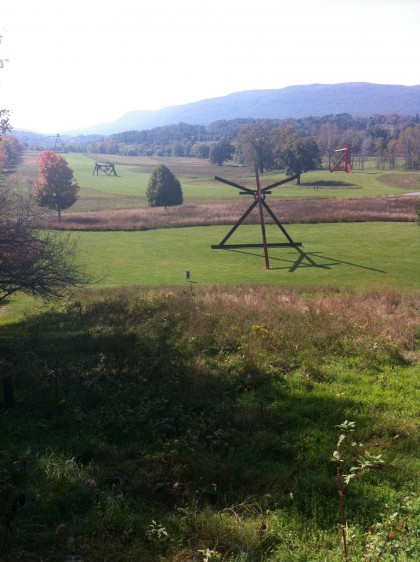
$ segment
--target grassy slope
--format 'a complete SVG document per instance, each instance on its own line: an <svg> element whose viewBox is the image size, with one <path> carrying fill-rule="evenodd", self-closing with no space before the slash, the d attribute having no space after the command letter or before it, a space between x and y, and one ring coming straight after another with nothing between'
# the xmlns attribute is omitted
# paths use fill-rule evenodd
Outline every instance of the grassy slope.
<svg viewBox="0 0 420 562"><path fill-rule="evenodd" d="M20 323L15 332L0 328L3 366L14 372L17 407L9 412L0 407L0 490L2 494L0 529L5 533L5 515L13 505L15 512L4 553L8 562L56 561L115 562L202 562L199 550L211 549L227 562L342 562L334 465L329 461L338 436L336 425L346 419L357 421L357 437L371 453L385 453L386 470L364 476L350 488L346 508L354 538L350 561L361 560L366 531L386 503L394 512L402 499L416 492L417 462L415 348L417 310L415 297L386 291L358 295L325 289L318 291L253 287L121 290L79 294L81 307L54 307L45 315L35 315ZM416 519L412 518L394 556L383 561L412 561L416 546Z"/></svg>
<svg viewBox="0 0 420 562"><path fill-rule="evenodd" d="M317 266L298 259L301 254L289 248L270 250L272 270L266 272L261 250L225 251L209 249L228 232L227 226L124 233L81 233L81 257L107 290L76 295L82 306L82 325L77 306L61 303L23 320L24 311L35 313L33 300L19 297L3 319L16 321L0 326L1 369L14 375L18 405L12 412L0 408L0 532L0 554L7 562L64 561L104 562L202 562L200 550L213 549L216 559L232 562L342 562L334 468L329 460L337 438L336 424L348 419L357 421L357 436L372 453L384 452L387 470L366 476L352 486L346 506L354 533L350 562L362 560L364 534L386 504L394 511L402 499L415 492L418 472L417 450L418 296L420 273L418 254L420 229L415 224L368 223L360 224L290 225L288 231ZM76 175L97 204L130 205L136 201L137 177L145 188L146 173L126 170L120 178L91 177L94 162L78 155L67 155L82 166ZM382 562L415 561L417 520L413 519L394 553ZM399 191L378 185L375 174L360 174L364 189L332 190L336 196L357 196ZM258 227L241 227L235 236L237 242L261 240ZM135 284L156 287L151 290L110 288ZM190 177L184 189L203 193ZM191 268L193 283L185 285L184 268ZM5 532L12 507L11 533Z"/></svg>

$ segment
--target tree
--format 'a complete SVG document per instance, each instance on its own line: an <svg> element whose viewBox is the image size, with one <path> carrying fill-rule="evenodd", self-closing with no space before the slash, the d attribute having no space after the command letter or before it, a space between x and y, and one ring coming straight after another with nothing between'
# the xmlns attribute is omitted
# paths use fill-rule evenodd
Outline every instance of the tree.
<svg viewBox="0 0 420 562"><path fill-rule="evenodd" d="M6 166L7 168L8 160L7 155L5 151L0 148L0 173L5 170ZM0 146L1 148L1 143Z"/></svg>
<svg viewBox="0 0 420 562"><path fill-rule="evenodd" d="M270 140L270 134L271 128L268 122L261 122L259 121L242 129L238 138L238 153L239 159L253 169L261 173L273 169L273 157L272 146Z"/></svg>
<svg viewBox="0 0 420 562"><path fill-rule="evenodd" d="M9 119L10 111L6 109L0 109L0 135L12 130L11 129Z"/></svg>
<svg viewBox="0 0 420 562"><path fill-rule="evenodd" d="M209 144L201 142L197 143L195 143L192 147L191 152L191 156L202 159L209 159L210 152L210 148Z"/></svg>
<svg viewBox="0 0 420 562"><path fill-rule="evenodd" d="M335 123L328 122L321 125L319 130L318 137L318 146L320 147L321 155L328 155L328 169L332 168L331 167L331 162L335 151L338 147L338 132Z"/></svg>
<svg viewBox="0 0 420 562"><path fill-rule="evenodd" d="M2 136L1 135L11 131L11 127L9 119L10 117L10 111L6 109L0 109L0 137ZM7 59L0 58L0 69L2 69L7 61ZM0 34L0 45L2 41L2 36Z"/></svg>
<svg viewBox="0 0 420 562"><path fill-rule="evenodd" d="M173 156L178 157L183 157L185 156L185 152L183 143L179 141L178 141L174 143L173 142L172 151Z"/></svg>
<svg viewBox="0 0 420 562"><path fill-rule="evenodd" d="M0 190L0 302L17 292L47 299L63 297L70 287L84 287L87 283L87 279L80 266L76 263L77 249L77 242L75 238L57 231L46 232L42 230L42 215L33 210L31 194L20 194L8 188Z"/></svg>
<svg viewBox="0 0 420 562"><path fill-rule="evenodd" d="M46 232L42 230L42 216L33 210L31 193L23 194L2 185L0 187L0 302L18 292L49 299L61 297L71 288L86 286L88 281L80 266L75 262L77 246L75 239L58 232ZM11 130L8 110L0 109L0 138L2 144L0 159L8 165L16 163L21 150L20 144L12 137L1 138L6 133ZM3 180L0 164L0 180ZM4 61L0 58L0 69Z"/></svg>
<svg viewBox="0 0 420 562"><path fill-rule="evenodd" d="M146 195L149 206L153 207L162 206L172 206L181 205L183 202L183 194L180 182L179 181L168 167L162 164L156 167L153 171L149 179L146 191Z"/></svg>
<svg viewBox="0 0 420 562"><path fill-rule="evenodd" d="M57 211L59 220L61 220L61 212L70 207L75 203L78 197L79 186L75 181L73 177L73 172L63 157L51 150L47 150L41 154L38 159L40 175L35 184L35 197L38 203L42 207L47 207Z"/></svg>
<svg viewBox="0 0 420 562"><path fill-rule="evenodd" d="M420 165L420 125L416 125L415 127L408 127L401 133L399 141L400 150L404 157L406 169L414 171L419 169Z"/></svg>
<svg viewBox="0 0 420 562"><path fill-rule="evenodd" d="M216 164L220 166L227 160L231 160L235 150L235 148L224 136L216 143L210 148L209 156L209 160L212 164Z"/></svg>
<svg viewBox="0 0 420 562"><path fill-rule="evenodd" d="M6 135L0 138L0 152L4 153L5 159L5 167L15 166L19 161L21 156L22 150L22 145L14 136ZM0 170L5 168L3 166Z"/></svg>
<svg viewBox="0 0 420 562"><path fill-rule="evenodd" d="M315 168L321 165L320 151L316 142L312 137L304 137L300 135L291 127L284 127L273 131L271 137L276 167L285 169L286 174L291 175L298 175L297 184L300 185L300 176L302 173Z"/></svg>

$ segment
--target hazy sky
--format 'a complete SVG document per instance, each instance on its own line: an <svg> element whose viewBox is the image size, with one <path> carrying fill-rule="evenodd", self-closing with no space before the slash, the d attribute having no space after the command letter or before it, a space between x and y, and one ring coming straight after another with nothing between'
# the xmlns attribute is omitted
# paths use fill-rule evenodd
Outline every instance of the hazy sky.
<svg viewBox="0 0 420 562"><path fill-rule="evenodd" d="M12 109L12 126L50 133L59 133L113 120L132 110L152 110L246 90L276 88L299 84L353 82L357 81L410 85L420 84L420 0L82 0L2 0L0 11L0 57L9 61L0 73L0 107Z"/></svg>

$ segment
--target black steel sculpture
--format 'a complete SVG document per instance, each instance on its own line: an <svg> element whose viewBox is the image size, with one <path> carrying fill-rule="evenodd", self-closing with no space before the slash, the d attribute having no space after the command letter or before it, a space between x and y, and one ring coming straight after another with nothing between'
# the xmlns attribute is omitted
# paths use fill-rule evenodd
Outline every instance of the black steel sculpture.
<svg viewBox="0 0 420 562"><path fill-rule="evenodd" d="M240 190L240 195L250 195L255 199L252 203L219 244L210 246L214 249L249 248L264 248L264 253L266 269L270 269L268 252L268 248L273 247L291 247L296 248L303 245L301 242L294 242L292 238L278 219L266 201L266 195L271 194L271 189L275 188L297 179L299 175L293 176L262 188L260 184L258 171L256 169L256 189L251 189L228 180L215 176L214 180L227 184ZM225 244L236 230L245 220L252 211L252 210L258 206L260 222L262 234L263 243ZM288 242L278 243L268 243L266 234L264 216L264 210L268 213L278 227L286 238Z"/></svg>

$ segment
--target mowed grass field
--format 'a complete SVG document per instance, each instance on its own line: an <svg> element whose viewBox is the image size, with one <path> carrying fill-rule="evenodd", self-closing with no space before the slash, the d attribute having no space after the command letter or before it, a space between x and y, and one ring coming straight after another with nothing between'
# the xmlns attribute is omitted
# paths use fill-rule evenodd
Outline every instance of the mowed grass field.
<svg viewBox="0 0 420 562"><path fill-rule="evenodd" d="M190 289L211 285L252 285L309 288L326 286L337 290L370 291L385 288L405 293L420 289L420 228L414 223L386 223L375 222L304 225L287 225L287 230L295 242L303 242L301 248L269 248L270 270L266 270L263 248L247 248L226 250L212 249L211 245L219 243L228 232L229 227L201 227L166 229L137 232L86 232L73 234L79 240L79 258L93 281L92 288L109 288L135 286L151 287L184 285ZM25 313L40 306L40 302L18 294L0 309L2 322L19 320ZM261 243L261 231L258 225L240 226L228 242ZM268 242L282 242L286 239L275 225L267 225ZM191 272L191 283L184 280L187 267Z"/></svg>
<svg viewBox="0 0 420 562"><path fill-rule="evenodd" d="M228 232L228 227L200 227L154 230L141 232L101 233L85 233L77 234L80 238L81 260L85 262L93 276L99 279L99 285L113 287L121 285L177 285L185 282L185 269L190 269L193 283L202 285L215 284L321 285L360 290L366 290L387 286L404 291L419 288L420 266L418 255L420 244L420 228L414 223L354 223L350 224L291 225L286 228L295 242L302 242L303 246L299 248L269 248L270 270L266 270L263 248L247 248L224 250L210 248L212 244L218 244ZM261 230L257 225L240 227L228 242L261 243ZM276 226L268 225L267 230L269 241L276 242L287 241Z"/></svg>
<svg viewBox="0 0 420 562"><path fill-rule="evenodd" d="M124 157L108 155L96 155L66 154L66 159L75 173L76 179L85 191L73 210L84 207L86 196L93 196L92 190L100 194L117 197L125 196L138 198L136 203L146 205L145 192L150 174L158 164L165 163L177 176L181 183L185 199L190 202L197 200L237 198L239 193L236 189L216 181L215 176L221 177L251 188L255 188L255 178L249 169L230 162L220 166L211 165L208 161L190 158L154 158ZM315 196L344 198L355 197L371 197L400 194L402 190L398 183L389 180L394 176L402 175L400 172L381 172L372 167L372 163L367 163L366 171L355 170L353 174L339 173L331 174L328 170L312 171L302 175L300 188L293 182L273 190L272 197L302 197ZM109 160L113 163L119 176L93 175L95 161L105 162ZM275 173L262 176L261 183L263 187L287 177L283 174ZM409 184L409 190L420 189L420 177L416 176L416 181ZM314 186L320 188L314 193ZM386 181L380 182L383 176Z"/></svg>
<svg viewBox="0 0 420 562"><path fill-rule="evenodd" d="M207 160L188 158L156 158L128 157L109 155L88 155L71 153L63 155L72 169L81 189L79 199L69 212L90 211L143 207L147 205L145 194L148 180L153 169L161 163L165 163L175 174L181 182L185 202L189 204L197 202L231 199L238 200L238 190L215 180L215 175L251 188L255 188L255 179L250 170L233 163L228 163L222 166L211 165ZM387 172L378 171L371 162L367 162L365 171L355 170L352 175L340 172L331 174L328 169L308 172L301 177L302 185L298 187L294 181L273 190L271 198L305 198L309 197L336 198L359 198L398 195L405 192L420 191L420 174L408 173L399 171ZM33 182L37 176L37 159L39 153L27 152L19 169L19 174ZM93 175L96 162L104 163L108 161L114 163L118 176L108 176L103 173ZM285 178L285 174L277 173L263 175L260 182L263 187Z"/></svg>
<svg viewBox="0 0 420 562"><path fill-rule="evenodd" d="M191 286L216 284L225 285L247 284L289 286L327 286L363 291L386 286L404 292L420 289L420 229L415 222L365 222L357 223L284 225L294 241L303 243L301 248L269 248L270 270L266 269L262 247L230 250L211 249L211 245L219 244L233 225L148 230L137 232L86 232L74 234L80 241L80 259L96 283L92 287L111 287L135 285L150 286L167 286L185 284L185 269L191 269ZM64 154L80 186L80 198L75 205L63 214L109 209L128 209L147 205L145 194L148 177L161 159L73 154ZM302 176L303 188L293 187L273 189L273 197L357 197L372 197L413 192L420 183L420 174L397 172L382 172L370 167L363 172L331 174L327 171L314 171ZM241 199L236 189L214 181L214 174L248 186L253 186L252 174L232 163L221 167L211 165L206 161L183 158L169 158L164 161L178 176L182 185L186 205L195 201ZM261 228L257 225L241 225L227 243L262 243ZM37 152L28 152L17 173L17 181L23 185L37 178ZM17 295L12 306L3 307L2 319L13 317L34 306L31 300ZM95 161L115 162L118 177L93 174ZM285 238L276 225L267 225L268 242L286 242ZM263 177L262 185L278 180L280 175ZM319 190L313 191L314 184L321 185ZM328 187L333 180L336 187Z"/></svg>
<svg viewBox="0 0 420 562"><path fill-rule="evenodd" d="M301 248L269 248L270 270L266 269L262 247L230 250L211 250L211 245L220 243L232 226L231 222L225 225L148 230L135 232L83 232L74 234L80 241L80 259L95 281L94 287L179 285L185 283L185 271L188 267L192 273L192 286L218 284L228 285L245 284L289 286L328 286L362 291L386 286L404 292L420 289L420 229L415 222L382 222L295 224L285 225L293 240L303 244ZM239 196L239 190L214 180L216 175L251 188L255 187L255 179L250 170L233 162L220 166L211 165L207 160L188 158L154 158L91 154L68 153L63 155L69 164L80 187L80 198L63 216L86 213L142 208L147 212L146 189L151 172L159 163L166 163L181 181L185 205L198 205L197 213L207 203L239 202L246 209L251 200ZM379 171L374 160L365 161L364 170L354 169L353 175L340 172L331 174L328 169L312 171L302 175L300 188L293 182L272 190L271 198L322 200L328 209L328 202L333 200L375 198L420 192L420 174L402 171ZM27 151L12 180L15 186L25 187L38 179L38 153ZM259 225L242 225L227 243L262 243L261 231ZM13 307L3 307L2 317L34 307L31 299L19 296L13 300ZM118 176L94 175L95 163L114 162ZM268 242L286 242L285 237L275 225L267 225ZM272 174L261 176L261 185L265 186L284 178L284 174Z"/></svg>
<svg viewBox="0 0 420 562"><path fill-rule="evenodd" d="M221 226L167 229L128 233L80 233L81 260L87 259L92 274L99 277L101 286L135 285L170 285L184 282L185 269L190 268L194 282L202 284L259 284L292 285L323 284L360 290L388 286L404 290L419 288L420 266L417 256L420 245L420 230L415 223L374 223L285 225L294 241L304 243L300 250L293 248L270 248L269 253L271 270L266 271L263 249L213 250L211 245L220 243L232 225ZM164 160L181 181L186 204L198 199L240 199L238 190L214 180L216 175L253 188L256 181L250 171L232 162L220 167L212 165L207 161L188 158L169 158L163 159L98 155L66 154L65 158L69 162L82 189L80 199L70 211L75 211L96 197L96 208L105 203L112 206L114 198L127 207L146 205L145 193L148 179L155 166ZM297 187L294 182L273 190L272 197L331 197L338 198L387 196L420 189L420 174L407 174L399 172L380 172L367 161L365 171L355 171L351 174L316 171L302 175L302 187ZM254 225L239 227L227 243L262 243L260 226ZM93 175L94 162L114 162L118 176ZM286 242L285 237L275 225L267 225L268 242ZM267 185L285 177L280 174L270 174L262 177L262 185ZM243 202L244 210L250 202Z"/></svg>

